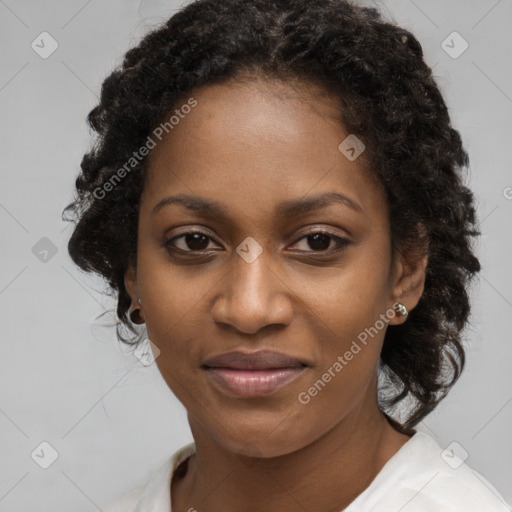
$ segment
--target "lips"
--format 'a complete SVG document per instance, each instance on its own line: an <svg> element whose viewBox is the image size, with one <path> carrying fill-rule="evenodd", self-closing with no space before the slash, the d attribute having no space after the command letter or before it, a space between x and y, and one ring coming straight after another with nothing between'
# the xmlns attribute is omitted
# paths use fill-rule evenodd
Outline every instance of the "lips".
<svg viewBox="0 0 512 512"><path fill-rule="evenodd" d="M303 367L307 365L292 356L273 351L265 350L252 353L246 353L238 351L223 354L208 359L204 362L203 367L210 368L226 368L238 370L266 370Z"/></svg>
<svg viewBox="0 0 512 512"><path fill-rule="evenodd" d="M202 367L215 387L232 397L243 398L253 398L271 395L292 382L306 369L307 365L296 358L280 353L272 351L261 351L253 353L232 352L213 357L206 360Z"/></svg>

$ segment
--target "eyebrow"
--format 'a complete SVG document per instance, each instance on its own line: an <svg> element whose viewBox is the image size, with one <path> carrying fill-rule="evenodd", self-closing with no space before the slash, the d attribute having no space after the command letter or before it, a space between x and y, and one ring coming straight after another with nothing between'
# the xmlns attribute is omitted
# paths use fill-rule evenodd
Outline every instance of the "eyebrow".
<svg viewBox="0 0 512 512"><path fill-rule="evenodd" d="M276 219L280 219L287 218L317 210L335 204L343 204L360 213L364 213L362 207L354 200L342 194L334 192L328 192L316 196L306 197L282 202L275 208L275 215ZM225 220L229 220L229 215L227 209L220 203L216 201L194 196L181 194L164 198L157 203L151 211L151 215L155 215L166 206L173 204L180 204L190 210L210 216L219 218Z"/></svg>

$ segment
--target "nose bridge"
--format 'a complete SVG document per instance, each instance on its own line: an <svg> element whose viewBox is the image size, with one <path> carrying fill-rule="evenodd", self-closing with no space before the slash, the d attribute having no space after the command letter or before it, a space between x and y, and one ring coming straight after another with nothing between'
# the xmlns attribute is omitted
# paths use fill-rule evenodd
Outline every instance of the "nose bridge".
<svg viewBox="0 0 512 512"><path fill-rule="evenodd" d="M237 253L233 255L231 270L223 281L225 286L222 292L221 306L214 307L214 316L216 321L229 324L244 332L255 332L266 325L278 323L285 324L289 322L291 318L292 307L286 291L286 287L276 275L276 270L272 270L272 255L268 249L264 249L252 240L246 240L237 249Z"/></svg>
<svg viewBox="0 0 512 512"><path fill-rule="evenodd" d="M267 301L273 293L271 279L273 274L270 270L269 251L262 251L260 254L250 255L257 249L250 247L250 243L245 246L241 245L238 250L238 254L233 265L233 273L230 285L231 293L238 303L248 302L252 307L256 306L258 302ZM243 251L247 250L247 245L249 246L247 253L243 255Z"/></svg>

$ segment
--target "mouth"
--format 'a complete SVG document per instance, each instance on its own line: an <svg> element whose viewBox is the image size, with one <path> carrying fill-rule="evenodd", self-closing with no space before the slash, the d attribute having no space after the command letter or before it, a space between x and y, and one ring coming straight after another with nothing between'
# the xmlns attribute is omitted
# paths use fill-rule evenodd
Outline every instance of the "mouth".
<svg viewBox="0 0 512 512"><path fill-rule="evenodd" d="M247 398L271 395L294 380L306 369L307 365L296 358L272 351L262 351L254 353L232 352L209 359L200 367L206 371L212 383L222 391L231 396Z"/></svg>

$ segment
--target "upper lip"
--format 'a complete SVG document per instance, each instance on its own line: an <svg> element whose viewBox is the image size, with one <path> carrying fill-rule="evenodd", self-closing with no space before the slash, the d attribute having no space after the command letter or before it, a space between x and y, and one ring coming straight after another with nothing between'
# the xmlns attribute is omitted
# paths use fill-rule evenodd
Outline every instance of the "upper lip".
<svg viewBox="0 0 512 512"><path fill-rule="evenodd" d="M203 367L218 367L238 369L258 370L297 367L307 366L296 358L282 353L266 350L256 352L248 353L237 351L226 353L209 358L203 363Z"/></svg>

